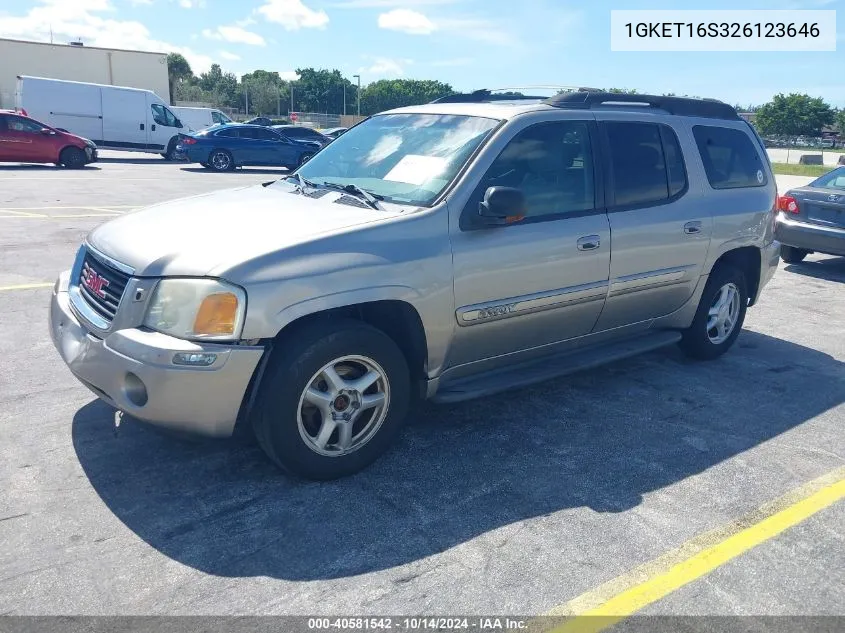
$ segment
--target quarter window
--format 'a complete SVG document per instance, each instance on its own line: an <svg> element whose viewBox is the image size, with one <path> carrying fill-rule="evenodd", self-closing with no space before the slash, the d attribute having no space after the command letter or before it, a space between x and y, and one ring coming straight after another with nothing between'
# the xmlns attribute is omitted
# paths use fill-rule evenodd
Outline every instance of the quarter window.
<svg viewBox="0 0 845 633"><path fill-rule="evenodd" d="M715 189L725 189L763 186L767 184L767 179L761 158L752 141L746 133L735 129L712 126L693 126L693 134L701 156L709 183Z"/></svg>
<svg viewBox="0 0 845 633"><path fill-rule="evenodd" d="M585 122L568 121L543 123L531 126L517 134L500 153L486 173L470 201L468 216L472 216L488 187L503 186L519 188L526 198L526 217L530 218L587 211L595 208L595 197L593 163L588 126Z"/></svg>

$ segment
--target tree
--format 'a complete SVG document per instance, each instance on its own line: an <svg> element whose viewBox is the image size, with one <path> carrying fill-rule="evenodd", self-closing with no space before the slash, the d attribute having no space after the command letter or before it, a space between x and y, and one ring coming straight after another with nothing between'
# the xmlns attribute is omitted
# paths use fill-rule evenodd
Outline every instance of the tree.
<svg viewBox="0 0 845 633"><path fill-rule="evenodd" d="M439 81L431 80L420 80L397 79L393 80L380 80L369 84L361 90L361 104L362 114L371 114L399 107L423 104L443 96L454 93L454 91L450 85Z"/></svg>
<svg viewBox="0 0 845 633"><path fill-rule="evenodd" d="M836 111L834 123L839 133L840 137L845 138L845 108Z"/></svg>
<svg viewBox="0 0 845 633"><path fill-rule="evenodd" d="M834 120L834 110L819 97L815 98L805 94L792 93L788 95L779 94L774 96L771 102L765 104L758 109L756 121L759 131L764 134L820 136L822 127L832 124Z"/></svg>
<svg viewBox="0 0 845 633"><path fill-rule="evenodd" d="M176 86L181 83L190 81L194 76L189 63L183 55L178 53L169 53L166 58L168 69L170 101L173 102L176 91Z"/></svg>

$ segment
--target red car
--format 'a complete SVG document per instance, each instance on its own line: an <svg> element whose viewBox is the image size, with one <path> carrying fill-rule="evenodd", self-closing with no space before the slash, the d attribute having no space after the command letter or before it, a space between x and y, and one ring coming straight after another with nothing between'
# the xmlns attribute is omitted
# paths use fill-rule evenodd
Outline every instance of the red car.
<svg viewBox="0 0 845 633"><path fill-rule="evenodd" d="M51 163L77 169L97 160L97 147L92 141L45 125L27 116L21 112L0 109L0 162L43 163Z"/></svg>

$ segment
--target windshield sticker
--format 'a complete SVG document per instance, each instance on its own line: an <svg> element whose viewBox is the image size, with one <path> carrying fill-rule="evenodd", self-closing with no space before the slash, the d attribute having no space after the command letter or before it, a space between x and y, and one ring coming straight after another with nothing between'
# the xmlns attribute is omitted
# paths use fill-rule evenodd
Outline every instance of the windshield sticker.
<svg viewBox="0 0 845 633"><path fill-rule="evenodd" d="M383 178L385 180L406 183L416 185L421 185L442 172L447 161L444 157L415 155L410 154L403 157Z"/></svg>
<svg viewBox="0 0 845 633"><path fill-rule="evenodd" d="M764 181L764 174L762 170L758 170L756 175L758 183L762 184Z"/></svg>

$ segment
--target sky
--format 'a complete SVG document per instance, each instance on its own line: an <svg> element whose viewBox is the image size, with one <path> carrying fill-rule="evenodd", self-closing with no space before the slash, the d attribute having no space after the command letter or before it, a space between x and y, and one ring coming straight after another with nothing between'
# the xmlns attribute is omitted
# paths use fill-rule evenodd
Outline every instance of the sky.
<svg viewBox="0 0 845 633"><path fill-rule="evenodd" d="M695 4L689 0L517 0L235 0L0 0L0 37L47 41L64 42L80 38L85 45L183 53L198 74L216 63L239 75L260 68L292 78L297 67L337 68L350 78L359 73L363 84L383 78L439 79L459 90L545 85L635 88L641 92L682 94L717 98L733 104L762 104L779 92L800 92L822 97L837 108L845 105L845 0L709 0ZM611 52L610 47L610 10L615 9L697 9L841 9L837 19L837 52Z"/></svg>

